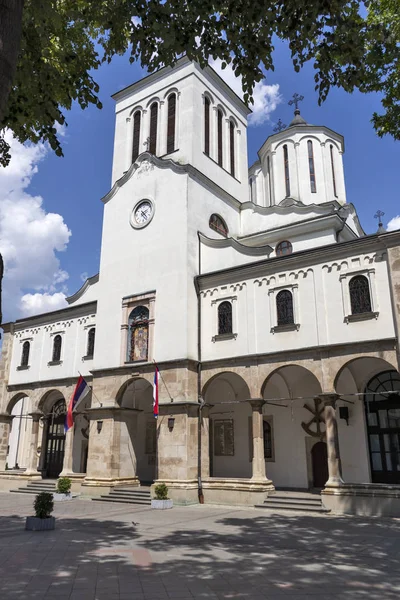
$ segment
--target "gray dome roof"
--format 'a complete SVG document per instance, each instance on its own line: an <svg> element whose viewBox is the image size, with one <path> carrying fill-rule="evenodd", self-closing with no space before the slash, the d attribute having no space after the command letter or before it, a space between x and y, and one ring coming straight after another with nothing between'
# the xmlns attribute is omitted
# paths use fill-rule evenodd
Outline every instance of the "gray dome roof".
<svg viewBox="0 0 400 600"><path fill-rule="evenodd" d="M294 113L295 115L289 126L290 127L300 125L307 125L307 123L304 118L300 115L300 110L298 109L296 109Z"/></svg>

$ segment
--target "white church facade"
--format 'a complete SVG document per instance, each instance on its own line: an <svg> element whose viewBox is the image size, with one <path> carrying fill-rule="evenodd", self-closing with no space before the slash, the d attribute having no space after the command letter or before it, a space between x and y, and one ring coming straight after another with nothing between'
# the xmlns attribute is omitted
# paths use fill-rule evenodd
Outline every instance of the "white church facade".
<svg viewBox="0 0 400 600"><path fill-rule="evenodd" d="M111 191L103 198L104 214L99 274L88 279L62 310L5 323L0 374L0 481L11 488L25 480L69 475L82 494L97 496L119 485L137 486L166 481L171 498L182 505L197 502L255 505L277 489L320 490L326 506L340 512L400 514L400 385L398 344L400 320L400 232L364 235L353 204L347 201L343 166L344 138L327 127L307 124L297 107L291 125L272 134L259 149L257 162L248 168L246 128L249 109L210 67L204 70L184 57L172 68L161 69L116 94L116 122ZM74 427L64 434L65 411L80 372L93 390L77 410ZM159 419L153 417L152 396L155 361L161 373Z"/></svg>

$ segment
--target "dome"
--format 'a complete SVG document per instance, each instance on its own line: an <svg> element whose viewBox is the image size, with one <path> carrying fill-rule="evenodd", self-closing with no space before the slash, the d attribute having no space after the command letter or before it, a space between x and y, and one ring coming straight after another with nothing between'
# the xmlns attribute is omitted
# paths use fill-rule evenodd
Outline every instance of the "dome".
<svg viewBox="0 0 400 600"><path fill-rule="evenodd" d="M307 123L304 118L300 115L300 110L298 109L296 109L294 113L295 115L289 126L290 127L300 125L307 125Z"/></svg>

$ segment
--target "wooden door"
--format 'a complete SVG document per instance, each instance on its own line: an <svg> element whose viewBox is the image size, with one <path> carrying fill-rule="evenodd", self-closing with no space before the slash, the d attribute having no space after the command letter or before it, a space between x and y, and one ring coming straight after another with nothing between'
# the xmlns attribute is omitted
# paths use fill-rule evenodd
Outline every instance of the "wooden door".
<svg viewBox="0 0 400 600"><path fill-rule="evenodd" d="M313 488L323 488L325 485L329 477L328 469L327 454L327 446L325 442L320 441L315 444L312 448L311 453L312 464L313 478Z"/></svg>

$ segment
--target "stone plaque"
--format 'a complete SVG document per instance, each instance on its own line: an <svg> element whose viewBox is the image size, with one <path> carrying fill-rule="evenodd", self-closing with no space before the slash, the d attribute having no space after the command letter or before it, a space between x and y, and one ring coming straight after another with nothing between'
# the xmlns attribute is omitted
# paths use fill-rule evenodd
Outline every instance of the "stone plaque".
<svg viewBox="0 0 400 600"><path fill-rule="evenodd" d="M156 451L156 419L152 418L154 419L146 421L146 426L145 449L145 454L151 454L155 455Z"/></svg>
<svg viewBox="0 0 400 600"><path fill-rule="evenodd" d="M226 419L224 420L215 420L213 424L214 428L214 456L234 456L234 423L232 419Z"/></svg>

